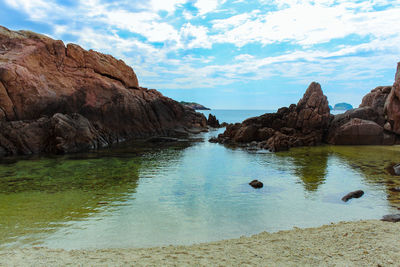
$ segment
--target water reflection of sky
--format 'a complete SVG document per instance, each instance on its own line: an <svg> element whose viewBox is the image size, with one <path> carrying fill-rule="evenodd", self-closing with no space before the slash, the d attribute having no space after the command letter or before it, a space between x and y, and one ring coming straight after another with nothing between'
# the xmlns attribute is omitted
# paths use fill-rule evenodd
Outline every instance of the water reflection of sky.
<svg viewBox="0 0 400 267"><path fill-rule="evenodd" d="M124 148L101 153L96 155L90 154L65 157L44 158L1 165L0 174L0 223L7 226L7 231L0 232L3 246L39 245L57 248L69 248L139 247L172 244L187 244L232 238L264 231L277 231L294 227L307 227L345 220L354 220L378 218L395 210L392 206L396 203L387 200L386 175L377 175L370 169L381 169L386 154L392 159L400 156L400 152L396 147L389 152L378 147L330 147L302 148L280 153L257 153L239 149L232 149L206 142L197 142L190 146L183 145L161 148ZM339 200L347 192L359 189L366 191L362 198L343 203ZM254 179L262 180L264 188L260 190L252 189L247 183ZM217 132L205 133L205 141ZM11 182L28 176L27 180L20 182ZM369 169L361 167L368 160Z"/></svg>

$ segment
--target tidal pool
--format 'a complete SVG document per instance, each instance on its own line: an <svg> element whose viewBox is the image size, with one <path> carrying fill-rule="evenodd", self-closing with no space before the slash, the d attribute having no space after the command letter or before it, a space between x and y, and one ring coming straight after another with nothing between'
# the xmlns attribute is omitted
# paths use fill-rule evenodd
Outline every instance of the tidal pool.
<svg viewBox="0 0 400 267"><path fill-rule="evenodd" d="M82 249L144 247L174 244L188 244L232 238L268 231L275 231L300 227L318 226L332 222L380 218L384 215L397 212L400 205L400 193L392 192L393 188L400 186L400 179L387 173L384 168L393 162L400 162L400 147L368 146L327 146L300 148L278 153L248 151L241 148L234 149L207 142L208 138L219 133L215 131L194 137L201 139L167 144L133 144L95 152L60 156L39 156L28 158L2 158L0 165L0 249L39 246L53 248ZM366 191L364 197L344 203L340 200L345 194L358 189ZM264 188L257 190L247 185L253 178L264 182Z"/></svg>

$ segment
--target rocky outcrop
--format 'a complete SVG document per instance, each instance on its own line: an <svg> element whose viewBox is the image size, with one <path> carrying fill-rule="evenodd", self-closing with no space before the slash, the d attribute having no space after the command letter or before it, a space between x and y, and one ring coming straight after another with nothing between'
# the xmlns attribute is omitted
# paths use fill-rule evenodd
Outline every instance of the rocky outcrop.
<svg viewBox="0 0 400 267"><path fill-rule="evenodd" d="M0 155L26 154L47 152L56 153L73 152L105 146L130 139L154 136L174 136L174 133L207 126L205 117L154 90L149 90L139 86L135 72L121 60L91 50L87 51L74 44L64 45L63 41L57 41L42 35L25 31L14 32L0 26Z"/></svg>
<svg viewBox="0 0 400 267"><path fill-rule="evenodd" d="M290 147L303 146L307 146L321 144L331 118L327 99L318 83L312 82L308 88L302 98L297 105L293 104L288 107L281 108L275 113L269 113L256 117L247 119L243 123L239 123L228 125L226 131L218 136L217 141L220 143L231 143L242 144L256 141L258 147L268 149L272 151L277 151L289 149Z"/></svg>
<svg viewBox="0 0 400 267"><path fill-rule="evenodd" d="M334 116L330 114L330 109L326 98L323 94L320 85L314 82L309 87L301 100L295 105L279 109L277 113L265 114L261 116L247 119L242 123L228 125L226 131L210 141L228 144L248 145L275 151L286 150L291 147L302 146L310 146L325 143L336 145L387 145L400 144L400 64L399 62L394 85L392 86L381 86L374 89L364 97L359 108L349 110L344 113Z"/></svg>
<svg viewBox="0 0 400 267"><path fill-rule="evenodd" d="M397 68L397 70L395 78L395 82L392 89L389 94L385 102L384 106L384 110L386 117L387 121L385 124L385 129L389 131L393 132L397 134L400 134L400 63L399 61Z"/></svg>
<svg viewBox="0 0 400 267"><path fill-rule="evenodd" d="M394 121L390 121L387 111L388 106L393 107L396 101L391 98L395 89L395 86L381 86L374 89L363 98L359 108L347 111L343 114L336 115L330 125L329 132L326 142L330 144L341 145L392 145L399 142L399 138L393 129Z"/></svg>
<svg viewBox="0 0 400 267"><path fill-rule="evenodd" d="M217 117L211 114L209 114L207 121L207 125L211 126L209 127L217 128L221 127L221 126L218 119L216 118Z"/></svg>

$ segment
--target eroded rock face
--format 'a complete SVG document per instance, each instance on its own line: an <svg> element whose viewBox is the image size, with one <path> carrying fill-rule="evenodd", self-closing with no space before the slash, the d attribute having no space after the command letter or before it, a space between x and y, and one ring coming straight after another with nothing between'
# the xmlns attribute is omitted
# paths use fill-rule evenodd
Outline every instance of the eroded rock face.
<svg viewBox="0 0 400 267"><path fill-rule="evenodd" d="M107 145L129 139L153 136L171 136L178 130L206 127L206 117L182 105L156 91L140 87L135 72L121 60L91 50L87 51L77 45L71 44L65 46L62 41L57 41L42 35L25 31L14 32L0 26L0 154L4 155L49 152L73 152Z"/></svg>
<svg viewBox="0 0 400 267"><path fill-rule="evenodd" d="M304 95L297 105L293 104L288 107L281 108L275 113L264 114L258 117L250 118L241 123L228 125L226 131L218 136L217 140L221 143L234 143L241 144L256 141L259 147L275 151L285 150L297 146L305 146L321 144L326 131L328 128L331 117L327 99L323 93L319 84L313 81L309 86Z"/></svg>
<svg viewBox="0 0 400 267"><path fill-rule="evenodd" d="M384 109L388 123L385 128L386 129L393 132L397 134L400 134L400 63L399 61L397 68L397 70L395 78L395 82L393 86L393 88L389 94L385 102Z"/></svg>

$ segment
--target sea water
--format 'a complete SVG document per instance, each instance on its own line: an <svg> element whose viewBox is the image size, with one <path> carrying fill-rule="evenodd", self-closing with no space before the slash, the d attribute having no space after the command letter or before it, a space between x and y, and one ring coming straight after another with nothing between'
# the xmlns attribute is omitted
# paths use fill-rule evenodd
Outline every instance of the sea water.
<svg viewBox="0 0 400 267"><path fill-rule="evenodd" d="M44 156L4 158L0 161L0 249L39 246L53 248L76 249L126 248L198 243L246 236L265 231L271 232L299 227L311 227L341 221L349 221L380 218L385 214L396 213L400 207L400 193L392 192L393 188L400 187L399 179L390 175L385 169L390 164L400 162L400 148L396 146L328 146L298 148L285 152L252 151L241 148L232 148L208 142L209 137L217 136L223 129L192 136L191 140L167 144L133 143L93 152L58 156ZM214 111L220 120L230 122L240 121L250 116L260 115L264 111ZM363 197L345 202L340 200L346 193L360 189L365 192ZM265 183L263 189L254 189L247 184L255 178Z"/></svg>

